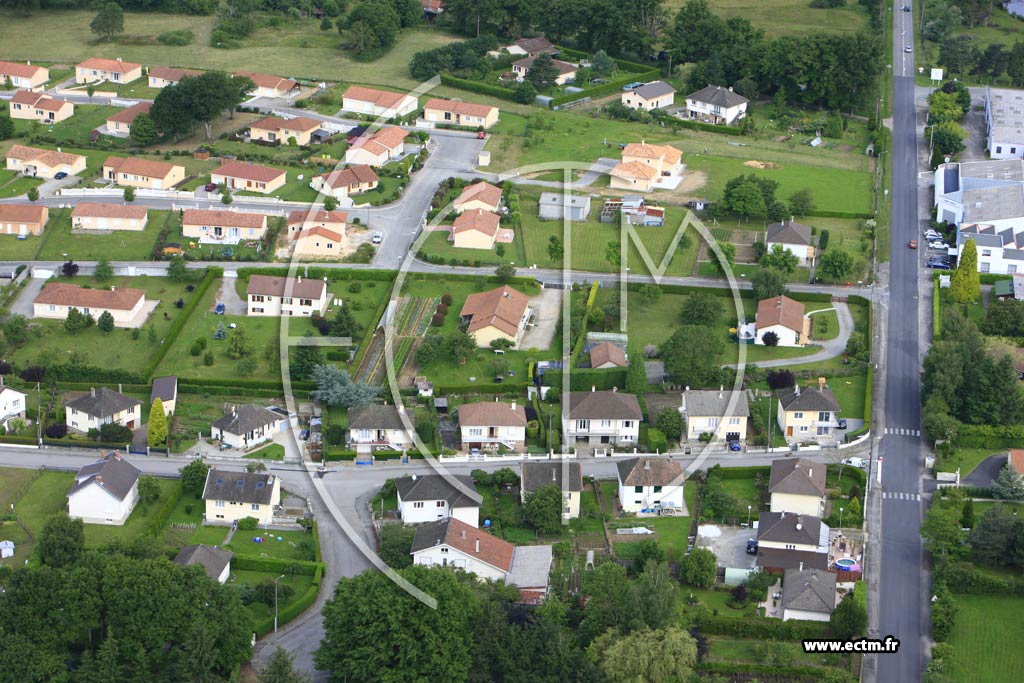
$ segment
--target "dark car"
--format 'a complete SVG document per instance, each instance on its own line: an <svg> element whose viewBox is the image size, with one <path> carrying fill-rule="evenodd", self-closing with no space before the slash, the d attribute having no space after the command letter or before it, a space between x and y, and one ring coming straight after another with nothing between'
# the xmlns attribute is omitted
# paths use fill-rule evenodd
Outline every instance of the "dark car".
<svg viewBox="0 0 1024 683"><path fill-rule="evenodd" d="M910 12L911 10L912 9L908 6L904 5L903 7L902 5L902 11L905 12Z"/></svg>
<svg viewBox="0 0 1024 683"><path fill-rule="evenodd" d="M214 311L215 315L224 315L226 310L224 303L218 303L216 305Z"/></svg>
<svg viewBox="0 0 1024 683"><path fill-rule="evenodd" d="M927 263L927 267L933 269L948 270L952 269L948 261L930 261Z"/></svg>
<svg viewBox="0 0 1024 683"><path fill-rule="evenodd" d="M729 441L729 450L736 452L741 450L741 446L739 441Z"/></svg>
<svg viewBox="0 0 1024 683"><path fill-rule="evenodd" d="M847 420L844 418L838 418L837 423L837 429L843 430L847 429Z"/></svg>
<svg viewBox="0 0 1024 683"><path fill-rule="evenodd" d="M210 192L216 191L218 187L217 183L210 182L212 183L207 183L204 187L205 191Z"/></svg>
<svg viewBox="0 0 1024 683"><path fill-rule="evenodd" d="M69 174L66 172L59 172L54 175L54 179L59 180L61 180L68 177Z"/></svg>
<svg viewBox="0 0 1024 683"><path fill-rule="evenodd" d="M746 546L746 554L756 555L758 551L758 542L754 539L748 539Z"/></svg>

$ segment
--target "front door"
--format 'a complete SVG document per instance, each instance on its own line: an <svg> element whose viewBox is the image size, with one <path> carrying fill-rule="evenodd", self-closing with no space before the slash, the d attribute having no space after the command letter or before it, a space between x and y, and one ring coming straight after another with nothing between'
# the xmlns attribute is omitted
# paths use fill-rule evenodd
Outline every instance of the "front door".
<svg viewBox="0 0 1024 683"><path fill-rule="evenodd" d="M217 226L213 228L214 232L214 236L218 238L223 236L223 231L222 227L218 226Z"/></svg>
<svg viewBox="0 0 1024 683"><path fill-rule="evenodd" d="M794 427L790 426L786 428L786 436L788 437L792 437L793 435L793 428Z"/></svg>

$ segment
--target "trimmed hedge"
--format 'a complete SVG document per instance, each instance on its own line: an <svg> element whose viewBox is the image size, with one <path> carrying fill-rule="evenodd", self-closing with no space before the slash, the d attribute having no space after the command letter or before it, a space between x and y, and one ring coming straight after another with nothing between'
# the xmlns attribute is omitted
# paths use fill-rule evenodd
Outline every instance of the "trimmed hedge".
<svg viewBox="0 0 1024 683"><path fill-rule="evenodd" d="M603 370L585 369L573 369L570 374L570 391L589 391L592 387L601 390L609 390L624 387L626 379L626 369L619 368ZM544 384L553 387L561 391L563 370L549 370L544 372Z"/></svg>
<svg viewBox="0 0 1024 683"><path fill-rule="evenodd" d="M321 563L310 561L292 560L264 557L240 556L236 555L232 562L232 567L239 570L274 573L289 573L292 566L298 567L298 574L313 576Z"/></svg>
<svg viewBox="0 0 1024 683"><path fill-rule="evenodd" d="M871 212L847 212L841 211L815 210L808 213L807 216L818 217L828 217L848 219L870 219L875 217L875 214Z"/></svg>
<svg viewBox="0 0 1024 683"><path fill-rule="evenodd" d="M515 91L511 89L453 76L443 72L439 75L442 84L480 94L487 95L510 101L515 101Z"/></svg>
<svg viewBox="0 0 1024 683"><path fill-rule="evenodd" d="M699 623L698 630L704 635L719 635L789 641L826 638L829 634L829 624L825 622L813 622L793 620L786 621L764 618L753 618L739 619L721 616L708 616Z"/></svg>
<svg viewBox="0 0 1024 683"><path fill-rule="evenodd" d="M675 119L668 119L671 124L674 128L684 128L722 134L737 137L744 135L743 130L736 126L727 126L704 123L699 121Z"/></svg>
<svg viewBox="0 0 1024 683"><path fill-rule="evenodd" d="M303 271L299 275L303 277L320 279L327 277L329 281L369 280L376 281L390 281L395 279L397 271L372 269L361 269L309 267L301 269ZM254 274L268 275L282 277L287 276L289 268L285 267L273 266L239 268L237 272L239 278L247 278Z"/></svg>
<svg viewBox="0 0 1024 683"><path fill-rule="evenodd" d="M751 478L760 473L766 477L765 482L767 482L767 478L770 473L771 468L762 466L748 466L744 467L724 467L715 471L718 477L723 480L734 480Z"/></svg>
<svg viewBox="0 0 1024 683"><path fill-rule="evenodd" d="M191 384L178 384L178 393L187 394L214 395L225 395L232 396L241 395L260 398L279 398L281 395L281 389L219 386L203 386Z"/></svg>
<svg viewBox="0 0 1024 683"><path fill-rule="evenodd" d="M435 393L442 395L486 393L520 395L529 384L528 380L524 382L508 382L499 384L489 383L465 384L441 385L435 384L434 389Z"/></svg>
<svg viewBox="0 0 1024 683"><path fill-rule="evenodd" d="M126 444L122 443L114 443L90 441L72 440L63 440L51 439L44 436L42 440L44 445L68 448L88 448L108 450L123 450Z"/></svg>
<svg viewBox="0 0 1024 683"><path fill-rule="evenodd" d="M57 382L57 389L61 391L88 391L93 388L96 388L96 383L87 381L83 382ZM136 393L150 393L151 389L151 385L147 383L123 383L123 392Z"/></svg>
<svg viewBox="0 0 1024 683"><path fill-rule="evenodd" d="M190 393L218 393L218 389L238 388L276 391L276 395L280 395L284 381L216 378L189 378L185 386L190 386ZM292 381L292 389L303 390L311 390L315 387L314 383L306 381Z"/></svg>
<svg viewBox="0 0 1024 683"><path fill-rule="evenodd" d="M299 616L315 602L319 591L319 584L314 584L307 591L283 608L278 610L278 621L279 625L286 623ZM255 623L253 630L259 638L273 630L274 620L273 615Z"/></svg>
<svg viewBox="0 0 1024 683"><path fill-rule="evenodd" d="M162 361L181 332L189 318L196 309L204 296L211 286L214 280L223 276L223 268L210 266L206 268L206 273L192 294L191 298L180 314L172 324L165 337L148 364L142 374L143 381L150 379L154 374L156 369Z"/></svg>
<svg viewBox="0 0 1024 683"><path fill-rule="evenodd" d="M174 490L161 504L145 530L144 535L153 536L158 536L162 535L167 525L169 518L180 499L182 495L183 491L180 481Z"/></svg>
<svg viewBox="0 0 1024 683"><path fill-rule="evenodd" d="M0 436L0 443L5 443L25 445L31 445L35 446L38 442L36 437L30 437L9 435Z"/></svg>
<svg viewBox="0 0 1024 683"><path fill-rule="evenodd" d="M841 680L851 683L855 683L858 679L848 671L836 667L788 666L772 666L759 664L705 661L694 666L695 670L701 672L719 674L727 676L733 675L754 674L754 678L750 679L745 678L732 680L765 680L788 681L804 681L808 682L821 680L822 674L826 669L836 672L828 679L837 683Z"/></svg>
<svg viewBox="0 0 1024 683"><path fill-rule="evenodd" d="M991 448L996 449L1020 447L1024 442L1024 425L1019 424L1007 425L982 425L960 424L955 441L956 445L963 447L978 448Z"/></svg>
<svg viewBox="0 0 1024 683"><path fill-rule="evenodd" d="M339 451L328 451L326 457L326 462L337 461L352 461L355 459L356 455L355 451L341 450Z"/></svg>
<svg viewBox="0 0 1024 683"><path fill-rule="evenodd" d="M47 376L59 381L78 382L107 383L139 384L145 382L147 375L142 375L128 370L84 365L52 364L47 367Z"/></svg>
<svg viewBox="0 0 1024 683"><path fill-rule="evenodd" d="M988 273L979 273L980 283L982 284L993 285L997 282L1002 280L1013 279L1004 274Z"/></svg>

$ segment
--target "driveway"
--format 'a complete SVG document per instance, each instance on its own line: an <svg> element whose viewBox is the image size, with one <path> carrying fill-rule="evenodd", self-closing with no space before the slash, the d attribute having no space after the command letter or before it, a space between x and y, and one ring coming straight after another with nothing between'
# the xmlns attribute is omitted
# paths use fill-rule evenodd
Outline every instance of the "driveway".
<svg viewBox="0 0 1024 683"><path fill-rule="evenodd" d="M834 306L839 322L839 333L834 339L820 343L821 350L810 355L791 358L762 361L749 364L761 368L786 367L819 362L831 359L842 355L845 351L848 340L854 329L852 316L846 303L836 302Z"/></svg>
<svg viewBox="0 0 1024 683"><path fill-rule="evenodd" d="M549 349L556 332L560 314L562 290L544 288L538 297L530 301L534 310L533 317L534 326L526 331L520 345L520 349L538 349L545 350Z"/></svg>
<svg viewBox="0 0 1024 683"><path fill-rule="evenodd" d="M217 301L225 305L225 314L230 315L245 315L247 312L247 305L238 294L236 289L237 277L237 272L226 272L219 291Z"/></svg>
<svg viewBox="0 0 1024 683"><path fill-rule="evenodd" d="M10 313L23 315L28 318L32 318L34 313L33 302L40 292L48 280L42 279L30 278L26 284L10 306Z"/></svg>
<svg viewBox="0 0 1024 683"><path fill-rule="evenodd" d="M1007 459L1005 453L990 456L984 460L969 474L961 479L961 484L966 486L989 487L997 477L1000 471L1006 463Z"/></svg>
<svg viewBox="0 0 1024 683"><path fill-rule="evenodd" d="M698 535L695 543L696 547L703 547L713 551L720 566L743 569L753 569L756 565L756 555L746 554L746 544L749 539L756 538L757 532L751 528L708 524L698 525Z"/></svg>

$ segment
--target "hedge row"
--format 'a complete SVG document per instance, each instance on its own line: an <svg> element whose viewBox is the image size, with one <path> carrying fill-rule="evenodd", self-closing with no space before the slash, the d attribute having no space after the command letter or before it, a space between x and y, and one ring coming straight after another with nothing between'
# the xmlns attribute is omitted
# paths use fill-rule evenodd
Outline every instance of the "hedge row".
<svg viewBox="0 0 1024 683"><path fill-rule="evenodd" d="M979 273L980 283L982 284L993 285L999 281L1010 279L1007 275L994 273Z"/></svg>
<svg viewBox="0 0 1024 683"><path fill-rule="evenodd" d="M37 437L30 437L9 435L0 436L0 443L4 443L26 445L37 445Z"/></svg>
<svg viewBox="0 0 1024 683"><path fill-rule="evenodd" d="M296 598L289 604L278 611L278 623L282 624L286 623L299 616L314 603L317 597L319 589L319 585L314 582L306 592ZM270 616L259 621L254 625L253 629L257 636L260 637L272 631L274 626L274 617Z"/></svg>
<svg viewBox="0 0 1024 683"><path fill-rule="evenodd" d="M721 468L716 471L720 479L727 480L734 480L752 478L758 474L769 475L771 468L764 466L748 466L744 467L727 467Z"/></svg>
<svg viewBox="0 0 1024 683"><path fill-rule="evenodd" d="M57 389L61 391L88 391L93 388L96 388L96 383L87 381L79 382L72 382L57 382ZM121 383L123 392L136 393L149 393L151 389L151 384L144 383Z"/></svg>
<svg viewBox="0 0 1024 683"><path fill-rule="evenodd" d="M708 616L701 620L697 630L706 635L718 635L791 641L809 639L819 639L828 637L830 625L826 622L813 622L792 620L786 621L764 618L755 618L739 619L721 616Z"/></svg>
<svg viewBox="0 0 1024 683"><path fill-rule="evenodd" d="M875 217L874 213L870 212L855 212L833 211L816 209L808 213L807 216L818 217L827 217L849 219L870 219Z"/></svg>
<svg viewBox="0 0 1024 683"><path fill-rule="evenodd" d="M283 381L227 378L189 378L186 385L190 388L190 393L221 393L217 390L224 390L233 388L274 390L278 396L283 388ZM292 381L292 388L299 390L311 390L315 387L314 383L307 381Z"/></svg>
<svg viewBox="0 0 1024 683"><path fill-rule="evenodd" d="M966 562L961 562L937 567L934 580L944 582L952 592L961 594L1002 595L1024 596L1024 582L990 575L979 571L973 564Z"/></svg>
<svg viewBox="0 0 1024 683"><path fill-rule="evenodd" d="M84 365L54 364L47 366L46 375L58 381L72 382L140 384L145 382L148 376L124 369Z"/></svg>
<svg viewBox="0 0 1024 683"><path fill-rule="evenodd" d="M601 390L609 390L624 387L626 380L626 369L617 368L604 370L586 369L573 369L570 373L570 391L590 391L592 387ZM544 384L561 391L563 374L563 370L549 370L544 372Z"/></svg>
<svg viewBox="0 0 1024 683"><path fill-rule="evenodd" d="M198 385L190 384L178 384L178 393L187 394L211 395L230 396L243 396L261 398L279 398L282 393L280 389L241 387Z"/></svg>
<svg viewBox="0 0 1024 683"><path fill-rule="evenodd" d="M493 383L459 384L445 385L435 384L434 388L435 394L443 396L455 394L475 394L479 393L520 395L529 384L528 377L526 381L514 382L509 382L498 384Z"/></svg>
<svg viewBox="0 0 1024 683"><path fill-rule="evenodd" d="M515 101L515 91L511 89L462 78L456 77L446 73L439 73L441 84L481 94L491 96L510 101Z"/></svg>
<svg viewBox="0 0 1024 683"><path fill-rule="evenodd" d="M963 447L976 448L990 448L997 449L1019 447L1024 443L1024 425L1019 424L1007 425L981 425L961 424L958 428L958 432L955 441L956 445Z"/></svg>
<svg viewBox="0 0 1024 683"><path fill-rule="evenodd" d="M678 127L715 133L738 137L744 135L743 130L736 126L727 126L711 124L693 120L673 119L668 119L673 127Z"/></svg>
<svg viewBox="0 0 1024 683"><path fill-rule="evenodd" d="M266 557L236 556L232 561L232 569L272 573L290 574L293 566L297 569L295 573L304 575L313 576L321 564L313 561L290 560Z"/></svg>
<svg viewBox="0 0 1024 683"><path fill-rule="evenodd" d="M839 683L843 680L847 683L855 683L858 679L849 672L843 669L831 667L793 666L772 666L759 664L705 661L694 666L697 671L727 676L747 674L756 674L755 678L749 680L801 681L808 683L821 680L823 674L825 670L832 672L828 679L832 683Z"/></svg>
<svg viewBox="0 0 1024 683"><path fill-rule="evenodd" d="M321 279L325 277L330 281L347 281L351 280L380 281L390 281L395 279L397 271L370 269L351 269L312 267L304 268L298 275L309 278ZM288 275L289 268L277 266L240 267L237 272L239 278L247 278L254 274L284 277Z"/></svg>
<svg viewBox="0 0 1024 683"><path fill-rule="evenodd" d="M172 324L165 337L142 373L143 381L150 379L154 374L156 369L162 361L181 332L189 318L196 309L215 280L223 276L223 268L208 266L205 275L193 292L192 297L184 307L181 313Z"/></svg>
<svg viewBox="0 0 1024 683"><path fill-rule="evenodd" d="M180 481L172 492L160 505L156 513L150 521L143 535L154 536L162 535L168 523L169 518L181 498L183 491Z"/></svg>
<svg viewBox="0 0 1024 683"><path fill-rule="evenodd" d="M941 336L942 318L940 295L940 285L937 277L933 282L933 298L932 305L933 327L932 331L933 337L933 342L939 340Z"/></svg>

